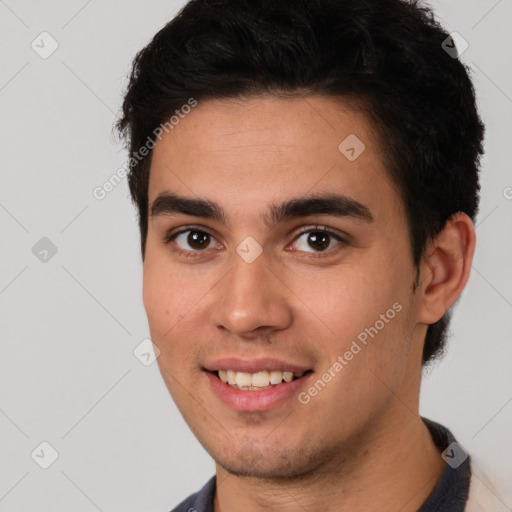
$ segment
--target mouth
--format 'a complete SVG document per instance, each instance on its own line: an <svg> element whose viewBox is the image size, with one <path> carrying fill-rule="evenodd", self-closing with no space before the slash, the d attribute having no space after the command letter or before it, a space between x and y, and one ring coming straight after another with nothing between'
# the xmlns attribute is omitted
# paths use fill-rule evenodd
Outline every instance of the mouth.
<svg viewBox="0 0 512 512"><path fill-rule="evenodd" d="M254 358L250 360L233 357L225 357L208 362L202 369L208 381L213 394L232 410L240 412L263 412L278 408L285 405L292 406L302 388L306 387L314 374L311 367L275 358Z"/></svg>
<svg viewBox="0 0 512 512"><path fill-rule="evenodd" d="M263 370L252 373L238 371L231 369L221 369L210 372L224 383L234 389L246 391L260 391L273 388L284 383L289 383L302 378L303 376L312 372L312 370L301 371L295 372L287 370L270 370L272 371Z"/></svg>

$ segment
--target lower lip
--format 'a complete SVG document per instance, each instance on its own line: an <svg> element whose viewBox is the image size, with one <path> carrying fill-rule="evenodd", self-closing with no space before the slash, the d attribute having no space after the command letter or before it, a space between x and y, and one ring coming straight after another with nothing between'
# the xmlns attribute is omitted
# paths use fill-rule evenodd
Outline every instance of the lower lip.
<svg viewBox="0 0 512 512"><path fill-rule="evenodd" d="M234 388L223 382L215 375L208 371L204 371L214 392L220 399L224 403L232 409L236 411L253 412L267 411L277 407L287 400L296 396L298 390L312 374L309 373L288 383L285 382L260 391L241 390Z"/></svg>

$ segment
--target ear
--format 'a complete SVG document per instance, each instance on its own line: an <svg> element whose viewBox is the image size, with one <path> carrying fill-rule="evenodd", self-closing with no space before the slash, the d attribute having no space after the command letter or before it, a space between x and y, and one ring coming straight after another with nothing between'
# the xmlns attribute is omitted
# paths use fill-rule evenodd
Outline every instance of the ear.
<svg viewBox="0 0 512 512"><path fill-rule="evenodd" d="M459 212L451 217L441 232L429 243L420 266L420 281L416 292L418 296L418 321L427 324L432 324L439 320L443 315L457 300L465 286L469 277L476 241L475 231L472 221L466 214Z"/></svg>

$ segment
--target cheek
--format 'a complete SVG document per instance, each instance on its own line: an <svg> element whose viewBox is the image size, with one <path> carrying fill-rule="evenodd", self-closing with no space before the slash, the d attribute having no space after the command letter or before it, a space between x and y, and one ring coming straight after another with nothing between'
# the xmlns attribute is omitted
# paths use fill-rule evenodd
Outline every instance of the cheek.
<svg viewBox="0 0 512 512"><path fill-rule="evenodd" d="M350 373L355 380L366 379L370 369L382 376L386 381L394 382L406 364L411 342L411 300L409 276L404 272L386 272L387 265L378 266L367 263L359 265L348 265L331 272L316 273L315 277L298 280L292 288L318 319L318 337L322 339L323 365L328 369L340 356L349 361Z"/></svg>
<svg viewBox="0 0 512 512"><path fill-rule="evenodd" d="M161 336L171 333L175 325L182 320L197 300L196 295L201 292L196 288L198 283L194 280L186 277L186 274L171 263L163 250L148 247L144 264L143 277L143 302L151 329Z"/></svg>
<svg viewBox="0 0 512 512"><path fill-rule="evenodd" d="M378 276L359 276L354 272L349 272L344 279L322 279L319 283L325 285L314 310L335 334L318 337L322 344L321 367L318 377L325 382L329 379L325 393L309 389L317 395L311 402L318 412L318 424L336 422L349 410L354 417L354 421L361 421L386 405L399 390L407 367L411 346L411 307L406 286L384 279L379 281ZM310 305L313 299L311 295L303 300Z"/></svg>
<svg viewBox="0 0 512 512"><path fill-rule="evenodd" d="M195 364L192 358L194 340L198 334L186 331L188 316L185 315L187 302L180 290L186 284L177 280L175 274L171 279L166 265L157 265L150 259L146 259L144 266L143 285L143 301L147 316L152 341L159 351L157 362L160 372L169 392L177 404L181 404L185 400L180 391L185 385L188 389L191 385L190 380L196 371Z"/></svg>
<svg viewBox="0 0 512 512"><path fill-rule="evenodd" d="M152 253L147 256L144 263L143 280L143 301L153 342L160 350L158 361L161 366L178 371L182 368L190 370L193 365L192 356L200 343L201 337L201 326L205 325L204 306L208 290L212 285L207 280L171 264L168 258L163 254L159 255ZM180 361L178 369L177 365L176 361Z"/></svg>
<svg viewBox="0 0 512 512"><path fill-rule="evenodd" d="M160 266L154 263L146 258L143 275L143 301L151 330L153 334L158 333L162 336L168 328L172 325L172 319L169 312L174 311L172 306L173 296L169 289L169 285L167 280L161 273Z"/></svg>
<svg viewBox="0 0 512 512"><path fill-rule="evenodd" d="M346 339L353 337L379 320L380 315L392 308L395 302L400 302L404 300L404 287L401 283L387 277L383 278L380 270L372 271L370 266L357 266L353 265L340 268L332 271L316 272L312 276L297 278L291 287L304 304L308 306L325 325L330 330L332 335Z"/></svg>

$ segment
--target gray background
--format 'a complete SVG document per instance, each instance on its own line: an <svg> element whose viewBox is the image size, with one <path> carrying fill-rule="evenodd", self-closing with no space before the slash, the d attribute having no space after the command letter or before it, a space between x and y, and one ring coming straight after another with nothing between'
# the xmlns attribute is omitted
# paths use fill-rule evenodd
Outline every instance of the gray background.
<svg viewBox="0 0 512 512"><path fill-rule="evenodd" d="M125 180L100 201L91 194L126 162L126 154L110 133L133 56L178 10L183 1L85 0L42 2L25 0L0 0L0 148L1 168L0 207L1 252L0 259L0 511L168 511L184 497L198 489L214 471L214 464L185 426L165 388L155 363L146 367L132 352L149 334L141 297L141 267L136 219ZM471 66L487 130L486 155L483 163L481 211L477 221L478 248L471 279L455 312L449 351L443 362L425 373L421 413L449 426L466 449L485 464L489 473L512 479L510 430L512 425L512 270L512 177L511 173L512 55L512 0L447 0L433 3L449 30L459 32L470 44L462 59ZM45 236L59 249L41 262L31 249ZM31 46L33 41L47 51L52 43L42 32L47 31L60 46L45 60ZM59 457L47 470L39 467L52 456L43 441L54 447ZM511 490L502 490L508 505L512 510Z"/></svg>

